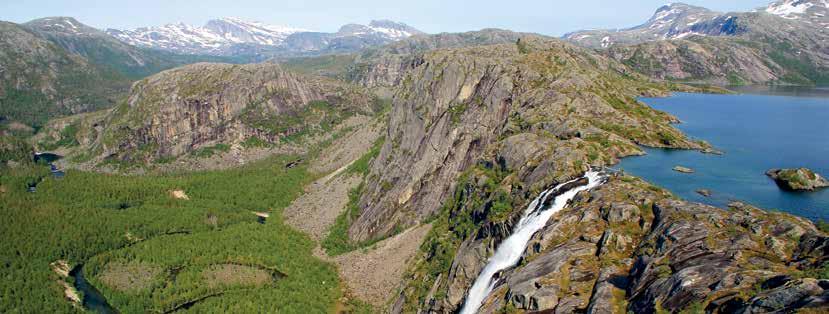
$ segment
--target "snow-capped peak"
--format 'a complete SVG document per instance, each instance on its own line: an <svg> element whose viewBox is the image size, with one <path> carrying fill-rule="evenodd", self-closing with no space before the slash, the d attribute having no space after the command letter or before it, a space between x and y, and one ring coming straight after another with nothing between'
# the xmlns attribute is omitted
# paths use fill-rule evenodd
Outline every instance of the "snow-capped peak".
<svg viewBox="0 0 829 314"><path fill-rule="evenodd" d="M249 21L232 17L226 17L208 21L205 26L201 27L194 26L183 23L175 23L162 26L137 28L132 30L106 30L110 34L121 40L134 45L157 48L187 53L202 53L228 45L246 43L273 46L279 46L290 34L307 31L302 29L270 25L261 22Z"/></svg>
<svg viewBox="0 0 829 314"><path fill-rule="evenodd" d="M344 25L337 33L338 36L359 36L372 35L379 36L386 39L393 40L397 40L423 33L412 27L402 23L395 22L388 20L374 20L369 23L369 25L351 24Z"/></svg>
<svg viewBox="0 0 829 314"><path fill-rule="evenodd" d="M281 44L288 35L299 32L306 32L307 30L280 26L276 26L254 21L246 21L239 18L228 17L209 21L204 28L232 43L251 43L272 46Z"/></svg>
<svg viewBox="0 0 829 314"><path fill-rule="evenodd" d="M829 8L829 0L785 0L771 3L765 10L766 12L789 19L798 19L801 15L806 14L809 9L815 7L824 9Z"/></svg>
<svg viewBox="0 0 829 314"><path fill-rule="evenodd" d="M131 30L117 30L111 29L106 32L122 41L133 45L190 54L232 55L238 51L250 52L259 49L269 49L274 48L295 49L295 45L309 45L318 49L323 49L331 38L355 36L362 37L372 44L380 44L405 38L422 32L404 24L385 20L373 21L368 25L350 24L342 27L338 33L315 33L305 36L301 35L312 32L303 29L274 25L232 17L227 17L210 20L202 27L193 26L183 23L169 24L162 26L138 28Z"/></svg>
<svg viewBox="0 0 829 314"><path fill-rule="evenodd" d="M40 31L77 35L95 33L96 30L83 24L71 17L48 17L31 21L26 23L29 27L32 27Z"/></svg>

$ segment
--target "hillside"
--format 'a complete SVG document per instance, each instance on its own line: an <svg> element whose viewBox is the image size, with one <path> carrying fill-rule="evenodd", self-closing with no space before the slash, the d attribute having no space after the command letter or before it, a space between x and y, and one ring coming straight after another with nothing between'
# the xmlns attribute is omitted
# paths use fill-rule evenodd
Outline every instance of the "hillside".
<svg viewBox="0 0 829 314"><path fill-rule="evenodd" d="M72 17L49 17L35 20L23 24L21 25L39 34L60 46L68 52L82 56L92 63L102 67L108 67L132 80L137 80L170 68L185 64L201 61L230 61L230 58L209 57L201 55L177 55L172 53L141 48L124 43L104 32L83 24Z"/></svg>
<svg viewBox="0 0 829 314"><path fill-rule="evenodd" d="M615 46L621 46L668 39L679 39L696 34L702 34L714 36L723 35L736 35L744 31L732 23L735 21L733 16L726 15L701 7L689 5L682 3L671 3L658 8L651 18L643 24L630 28L614 30L589 30L572 32L564 35L563 38L583 46L593 48L609 48Z"/></svg>
<svg viewBox="0 0 829 314"><path fill-rule="evenodd" d="M97 65L79 55L66 51L54 43L27 29L12 23L0 22L0 73L3 83L0 87L0 116L34 126L42 126L50 117L79 113L112 106L129 87L130 80L113 69Z"/></svg>
<svg viewBox="0 0 829 314"><path fill-rule="evenodd" d="M741 85L745 84L768 83L806 85L824 85L829 83L829 53L829 35L818 29L812 29L796 20L791 20L760 13L750 13L742 16L736 25L745 25L752 30L736 37L708 36L691 36L685 39L658 41L629 46L619 46L607 49L606 54L651 77L669 80Z"/></svg>
<svg viewBox="0 0 829 314"><path fill-rule="evenodd" d="M22 24L0 22L0 74L4 82L0 88L0 117L40 128L51 118L109 108L126 95L133 81L172 67L202 61L233 61L228 58L182 55L138 48L125 44L102 32L68 17L53 17L40 19Z"/></svg>
<svg viewBox="0 0 829 314"><path fill-rule="evenodd" d="M545 175L563 176L584 170L586 166L640 152L635 144L697 148L701 146L687 140L669 125L673 118L647 108L632 97L643 94L660 94L666 91L641 80L623 76L626 70L623 66L589 51L557 41L525 36L519 43L441 50L420 55L412 62L396 92L390 122L389 137L372 169L378 180L368 186L361 202L365 214L351 228L351 236L358 241L388 234L397 224L407 225L435 214L461 172L474 165L479 157L503 139L526 132L547 134L533 140L542 142L561 140L562 151L551 151L550 154L563 153L578 146L618 141L617 150L605 154L596 149L589 159L576 153L566 153L568 161L560 161L554 170L544 168ZM520 145L531 145L525 137Z"/></svg>

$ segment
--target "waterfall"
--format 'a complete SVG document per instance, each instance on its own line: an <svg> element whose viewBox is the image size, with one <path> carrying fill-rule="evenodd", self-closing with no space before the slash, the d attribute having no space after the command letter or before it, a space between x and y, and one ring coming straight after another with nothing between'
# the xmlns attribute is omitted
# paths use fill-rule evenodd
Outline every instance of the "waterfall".
<svg viewBox="0 0 829 314"><path fill-rule="evenodd" d="M519 261L529 241L534 234L545 226L548 220L556 213L565 207L570 200L579 192L591 189L601 184L604 179L599 172L589 171L582 177L590 180L588 184L570 189L556 196L549 208L543 208L549 196L568 185L577 181L581 178L564 183L543 192L529 204L519 222L514 228L513 234L503 241L497 248L494 255L490 258L487 264L476 279L464 303L461 314L472 314L476 312L493 289L497 281L493 279L494 275L503 270L516 265Z"/></svg>

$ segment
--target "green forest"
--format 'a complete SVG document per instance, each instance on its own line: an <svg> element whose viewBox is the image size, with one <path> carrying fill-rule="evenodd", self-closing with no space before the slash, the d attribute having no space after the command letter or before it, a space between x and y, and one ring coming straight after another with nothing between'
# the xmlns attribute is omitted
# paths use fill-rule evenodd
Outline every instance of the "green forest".
<svg viewBox="0 0 829 314"><path fill-rule="evenodd" d="M305 312L331 312L342 293L335 267L312 257L314 241L282 223L280 211L301 194L304 185L312 180L304 164L288 169L286 163L296 160L296 156L281 156L250 164L236 169L157 175L131 176L104 174L69 170L63 179L52 178L46 164L27 164L0 168L0 210L5 218L0 221L0 269L4 280L0 284L0 308L16 313L36 308L45 313L80 311L65 299L60 276L49 267L56 260L67 260L70 265L84 265L85 276L106 298L113 307L125 313L186 311L203 312L254 312L265 309L286 313ZM254 212L270 213L270 217L261 224ZM27 188L35 183L37 192L28 192Z"/></svg>

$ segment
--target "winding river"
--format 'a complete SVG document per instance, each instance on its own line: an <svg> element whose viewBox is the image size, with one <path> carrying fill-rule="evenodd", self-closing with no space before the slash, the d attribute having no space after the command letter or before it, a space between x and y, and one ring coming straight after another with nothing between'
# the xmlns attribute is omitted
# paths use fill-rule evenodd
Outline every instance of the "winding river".
<svg viewBox="0 0 829 314"><path fill-rule="evenodd" d="M471 314L476 313L482 303L494 288L497 281L494 276L501 271L514 266L518 263L529 241L535 233L544 227L549 219L556 213L563 209L579 192L589 190L598 186L604 182L605 178L599 172L589 171L581 178L564 183L543 192L529 204L519 222L515 227L513 233L498 246L495 253L489 260L486 266L476 279L464 303L461 314ZM588 184L576 187L563 192L560 190L584 178L588 179ZM551 195L555 195L551 206L545 208L544 206Z"/></svg>
<svg viewBox="0 0 829 314"><path fill-rule="evenodd" d="M79 265L69 273L74 278L75 284L74 282L75 288L83 294L82 306L92 312L102 314L114 314L119 312L111 306L100 292L90 283L86 279L83 273L83 265Z"/></svg>

